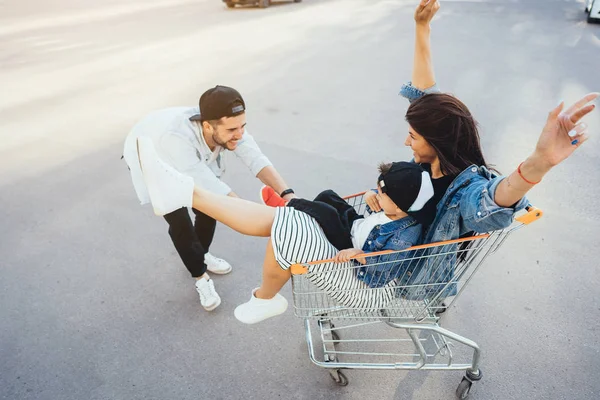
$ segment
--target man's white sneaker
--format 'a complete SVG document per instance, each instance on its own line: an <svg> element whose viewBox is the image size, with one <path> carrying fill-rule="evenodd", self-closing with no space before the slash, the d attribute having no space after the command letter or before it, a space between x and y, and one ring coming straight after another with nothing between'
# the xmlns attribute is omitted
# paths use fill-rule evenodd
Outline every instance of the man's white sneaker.
<svg viewBox="0 0 600 400"><path fill-rule="evenodd" d="M205 253L205 263L207 267L208 271L217 274L227 274L232 271L232 266L226 261L220 258L218 258L209 253Z"/></svg>
<svg viewBox="0 0 600 400"><path fill-rule="evenodd" d="M138 157L144 178L153 207L155 214L161 216L169 213L183 207L192 207L192 203L194 187L194 182L193 178L182 174L161 160L155 150L152 139L145 137L139 137L137 140Z"/></svg>
<svg viewBox="0 0 600 400"><path fill-rule="evenodd" d="M220 305L221 301L220 297L217 293L214 286L214 282L209 279L202 278L197 280L195 286L200 298L200 301L202 305L207 311L211 311Z"/></svg>
<svg viewBox="0 0 600 400"><path fill-rule="evenodd" d="M288 306L287 300L279 294L277 294L271 299L260 299L255 297L255 293L259 288L253 290L251 300L237 307L234 312L235 317L241 322L248 324L252 324L260 322L264 320L281 314L285 312Z"/></svg>

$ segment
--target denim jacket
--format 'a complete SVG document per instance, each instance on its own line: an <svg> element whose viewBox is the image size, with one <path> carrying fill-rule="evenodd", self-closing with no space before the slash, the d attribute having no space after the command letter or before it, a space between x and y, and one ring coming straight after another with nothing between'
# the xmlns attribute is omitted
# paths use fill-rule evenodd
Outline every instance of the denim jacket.
<svg viewBox="0 0 600 400"><path fill-rule="evenodd" d="M437 206L436 216L433 222L423 233L422 243L432 243L457 239L463 235L471 233L486 233L505 228L511 225L517 212L525 208L528 204L528 200L524 197L512 207L502 207L496 204L494 200L496 190L500 182L506 177L493 175L486 167L472 165L459 174L451 184ZM430 256L445 253L443 261L438 258L441 256L432 257L413 263L409 268L411 273L405 275L400 285L411 285L410 293L405 292L401 295L414 300L424 299L436 295L454 275L457 253L457 245L452 245L450 249L446 246L419 250L419 255ZM438 88L421 91L409 84L402 87L401 94L411 101L427 93L439 92ZM456 294L456 285L452 284L447 287L441 296L445 297Z"/></svg>
<svg viewBox="0 0 600 400"><path fill-rule="evenodd" d="M362 249L365 252L376 252L386 250L403 250L418 244L422 234L422 226L411 215L406 217L380 225L375 226L368 236ZM371 287L379 287L383 286L400 275L404 271L400 271L400 267L402 263L397 262L406 257L407 253L404 252L396 254L366 257L367 265L359 268L357 278Z"/></svg>

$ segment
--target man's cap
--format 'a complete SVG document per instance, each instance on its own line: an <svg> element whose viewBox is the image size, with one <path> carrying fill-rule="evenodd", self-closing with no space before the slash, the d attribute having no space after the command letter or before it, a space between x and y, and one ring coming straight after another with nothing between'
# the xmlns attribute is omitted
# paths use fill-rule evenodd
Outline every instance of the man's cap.
<svg viewBox="0 0 600 400"><path fill-rule="evenodd" d="M224 117L230 117L235 116L245 111L245 102L238 91L230 87L218 85L203 93L199 101L199 105L200 113L190 117L190 121L204 121L217 120Z"/></svg>
<svg viewBox="0 0 600 400"><path fill-rule="evenodd" d="M388 195L393 202L403 211L407 213L416 212L422 209L427 202L433 197L434 193L433 185L429 174L418 164L407 162L394 162L389 171L384 174L379 175L378 182L382 192Z"/></svg>

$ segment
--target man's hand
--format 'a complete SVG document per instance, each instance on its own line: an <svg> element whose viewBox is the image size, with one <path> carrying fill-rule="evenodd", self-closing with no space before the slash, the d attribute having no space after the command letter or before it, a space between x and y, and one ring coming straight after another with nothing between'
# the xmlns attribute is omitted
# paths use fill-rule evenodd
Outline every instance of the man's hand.
<svg viewBox="0 0 600 400"><path fill-rule="evenodd" d="M346 249L339 252L334 258L335 262L345 262L350 261L351 258L363 253L363 251L359 249L353 248L349 248L351 249Z"/></svg>
<svg viewBox="0 0 600 400"><path fill-rule="evenodd" d="M262 169L257 175L260 181L274 190L277 195L278 195L288 188L290 188L277 171L273 166L267 166ZM297 196L293 194L289 194L282 197L286 202Z"/></svg>
<svg viewBox="0 0 600 400"><path fill-rule="evenodd" d="M414 18L417 25L429 25L434 16L439 9L440 8L440 4L438 0L421 0L415 11Z"/></svg>
<svg viewBox="0 0 600 400"><path fill-rule="evenodd" d="M364 194L364 199L366 204L370 207L373 212L379 212L381 211L381 207L378 201L376 193L370 190Z"/></svg>
<svg viewBox="0 0 600 400"><path fill-rule="evenodd" d="M286 202L288 202L292 199L298 197L293 193L289 193L291 194L288 194L282 197Z"/></svg>

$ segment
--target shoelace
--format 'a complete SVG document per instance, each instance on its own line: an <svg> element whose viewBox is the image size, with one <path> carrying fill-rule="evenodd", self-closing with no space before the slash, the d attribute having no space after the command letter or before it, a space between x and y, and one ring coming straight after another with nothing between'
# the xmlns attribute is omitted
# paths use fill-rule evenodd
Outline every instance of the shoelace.
<svg viewBox="0 0 600 400"><path fill-rule="evenodd" d="M207 297L217 297L217 295L216 290L215 290L213 285L210 284L211 281L208 281L207 286L203 286L199 288L198 292L203 301L207 299Z"/></svg>
<svg viewBox="0 0 600 400"><path fill-rule="evenodd" d="M210 261L210 263L214 265L216 265L223 268L226 267L226 263L225 260L212 256L213 257L206 257L205 255L205 261L211 260Z"/></svg>

